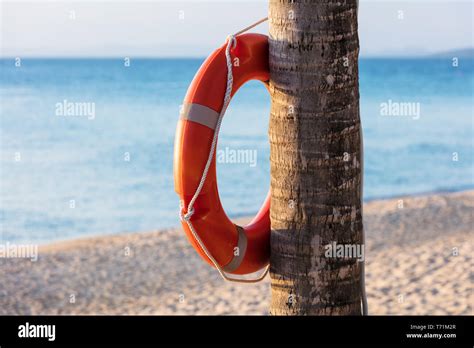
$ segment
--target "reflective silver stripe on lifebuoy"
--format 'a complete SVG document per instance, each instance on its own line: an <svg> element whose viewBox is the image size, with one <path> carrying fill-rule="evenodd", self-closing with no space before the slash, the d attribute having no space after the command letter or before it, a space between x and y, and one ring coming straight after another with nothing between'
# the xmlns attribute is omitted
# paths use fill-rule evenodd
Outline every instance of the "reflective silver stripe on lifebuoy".
<svg viewBox="0 0 474 348"><path fill-rule="evenodd" d="M238 241L237 250L233 250L238 252L236 256L234 251L234 258L225 266L221 268L226 272L232 272L236 270L240 265L245 255L247 246L247 238L243 228L239 226L235 225L238 232Z"/></svg>
<svg viewBox="0 0 474 348"><path fill-rule="evenodd" d="M206 106L194 103L184 103L181 110L180 114L180 118L192 121L201 124L215 130L219 116L219 113L210 108Z"/></svg>

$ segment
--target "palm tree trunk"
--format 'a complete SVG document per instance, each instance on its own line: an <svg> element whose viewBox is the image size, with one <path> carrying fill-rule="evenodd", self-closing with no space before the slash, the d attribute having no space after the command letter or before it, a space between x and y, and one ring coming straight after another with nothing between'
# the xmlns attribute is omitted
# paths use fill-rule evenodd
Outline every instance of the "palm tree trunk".
<svg viewBox="0 0 474 348"><path fill-rule="evenodd" d="M361 127L359 113L358 63L359 45L357 27L357 0L334 1L328 0L300 1L296 0L270 0L269 13L270 29L269 52L271 81L270 90L272 101L269 132L271 156L271 276L272 296L270 313L276 315L361 315L361 289L362 265L353 254L335 257L327 254L329 244L355 247L363 244L361 200L362 173Z"/></svg>

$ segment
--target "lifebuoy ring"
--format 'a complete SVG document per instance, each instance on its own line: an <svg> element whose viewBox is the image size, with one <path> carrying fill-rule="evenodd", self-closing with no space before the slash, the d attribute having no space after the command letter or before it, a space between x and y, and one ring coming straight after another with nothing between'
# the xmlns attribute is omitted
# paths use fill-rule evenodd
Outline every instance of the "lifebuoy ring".
<svg viewBox="0 0 474 348"><path fill-rule="evenodd" d="M189 87L183 103L177 127L174 149L174 173L175 189L184 207L188 206L198 186L209 155L217 122L223 107L227 81L226 44L212 53L205 61L195 76ZM255 272L268 265L270 244L270 220L269 216L270 198L268 194L260 210L249 224L242 227L235 224L228 218L220 202L216 176L216 157L214 152L212 162L202 189L194 204L191 221L199 237L218 264L226 273L237 274L247 274ZM231 96L235 94L240 87L249 80L260 80L268 87L269 74L268 59L268 36L253 33L236 36L234 46L230 51L233 64L232 70L233 80ZM187 223L182 221L183 228L190 242L204 260L213 265L193 236Z"/></svg>

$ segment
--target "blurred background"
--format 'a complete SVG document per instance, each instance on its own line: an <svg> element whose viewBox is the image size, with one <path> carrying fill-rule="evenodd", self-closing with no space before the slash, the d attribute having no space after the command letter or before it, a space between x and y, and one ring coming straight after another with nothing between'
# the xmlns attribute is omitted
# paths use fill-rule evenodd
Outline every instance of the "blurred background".
<svg viewBox="0 0 474 348"><path fill-rule="evenodd" d="M75 237L153 230L178 225L178 199L173 187L172 164L174 134L180 107L188 86L205 57L222 44L227 36L267 15L267 1L74 1L1 1L0 117L0 241L42 243ZM365 200L441 191L455 191L473 188L473 116L474 56L472 30L473 3L469 1L361 1L359 10L361 115L364 132L365 154ZM249 82L234 98L224 120L218 149L251 150L257 153L257 163L218 163L219 188L224 207L231 217L249 216L257 211L269 188L269 146L267 137L270 103L269 95L261 83ZM91 113L70 115L57 109L68 103L88 103ZM409 103L415 107L408 114L384 113L384 107ZM265 23L257 28L257 32L268 33Z"/></svg>

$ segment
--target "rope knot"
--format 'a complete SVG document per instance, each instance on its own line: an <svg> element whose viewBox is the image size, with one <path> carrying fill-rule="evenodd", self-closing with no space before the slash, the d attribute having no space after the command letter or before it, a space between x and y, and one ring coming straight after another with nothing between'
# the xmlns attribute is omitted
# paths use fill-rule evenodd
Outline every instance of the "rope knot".
<svg viewBox="0 0 474 348"><path fill-rule="evenodd" d="M233 49L235 48L237 43L236 38L234 35L228 35L226 39L227 42L228 40L231 44L231 48Z"/></svg>
<svg viewBox="0 0 474 348"><path fill-rule="evenodd" d="M181 221L190 221L190 220L193 215L195 211L193 207L190 208L186 214L184 211L184 205L182 204L180 204L180 209L179 216Z"/></svg>

